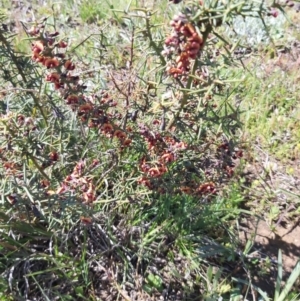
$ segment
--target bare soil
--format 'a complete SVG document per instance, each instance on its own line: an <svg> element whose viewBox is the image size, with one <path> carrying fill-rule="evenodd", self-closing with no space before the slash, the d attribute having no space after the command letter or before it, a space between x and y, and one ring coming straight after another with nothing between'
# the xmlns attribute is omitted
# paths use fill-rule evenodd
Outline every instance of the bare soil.
<svg viewBox="0 0 300 301"><path fill-rule="evenodd" d="M292 271L300 256L300 217L298 220L289 223L287 222L278 225L273 232L266 221L261 219L256 220L254 219L247 219L242 222L243 227L240 233L240 240L246 242L249 240L254 242L253 250L258 250L260 253L272 258L276 263L278 255L278 250L281 249L283 257L283 270L287 276Z"/></svg>

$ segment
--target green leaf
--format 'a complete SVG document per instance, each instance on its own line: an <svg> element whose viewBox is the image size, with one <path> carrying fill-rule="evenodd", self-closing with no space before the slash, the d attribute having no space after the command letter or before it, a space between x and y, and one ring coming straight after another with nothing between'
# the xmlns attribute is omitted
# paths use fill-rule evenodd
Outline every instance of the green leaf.
<svg viewBox="0 0 300 301"><path fill-rule="evenodd" d="M162 279L157 275L150 274L147 276L147 280L149 284L150 285L151 285L155 288L160 291L161 289L162 291Z"/></svg>
<svg viewBox="0 0 300 301"><path fill-rule="evenodd" d="M212 266L209 266L207 270L207 278L208 282L211 282L212 281L213 273L212 274L213 270Z"/></svg>
<svg viewBox="0 0 300 301"><path fill-rule="evenodd" d="M275 301L284 301L290 291L292 287L299 277L300 275L300 260L298 260L298 261L290 276L287 281L285 286L277 300L276 298Z"/></svg>
<svg viewBox="0 0 300 301"><path fill-rule="evenodd" d="M276 281L275 293L274 298L275 301L278 299L280 292L282 277L282 253L280 249L278 251L278 273Z"/></svg>

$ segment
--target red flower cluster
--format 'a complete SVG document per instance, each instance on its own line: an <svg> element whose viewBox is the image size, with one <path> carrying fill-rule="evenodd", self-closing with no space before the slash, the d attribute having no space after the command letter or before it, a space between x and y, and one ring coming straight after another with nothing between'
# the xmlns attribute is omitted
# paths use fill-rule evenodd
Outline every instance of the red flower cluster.
<svg viewBox="0 0 300 301"><path fill-rule="evenodd" d="M121 152L126 147L130 145L131 141L125 131L120 129L112 123L112 119L117 117L105 110L117 104L109 97L108 93L102 93L100 102L96 95L87 96L83 94L86 87L79 83L80 79L79 76L73 74L75 66L71 59L66 58L66 53L64 49L67 47L67 43L62 40L57 42L58 32L50 33L44 32L44 25L41 24L29 29L28 34L36 38L32 45L32 60L52 70L46 76L46 81L54 84L54 89L59 90L67 105L71 107L73 111L77 111L77 115L80 121L86 122L88 127L98 129L100 134L101 133L108 137L119 139ZM61 194L68 191L80 193L84 203L89 204L95 201L95 188L91 179L84 175L85 161L80 161L75 167L73 172L67 176L56 191L49 190L47 194ZM59 158L56 152L49 153L49 164L56 162ZM21 117L17 119L21 125L26 121ZM95 161L90 167L93 168Z"/></svg>
<svg viewBox="0 0 300 301"><path fill-rule="evenodd" d="M117 104L117 102L113 100L113 99L109 94L109 93L102 91L101 96L102 96L101 103L101 104L105 105L109 107L115 107Z"/></svg>
<svg viewBox="0 0 300 301"><path fill-rule="evenodd" d="M161 134L152 132L145 125L140 125L140 135L144 137L145 140L148 145L148 149L152 152L147 156L143 156L140 160L139 167L140 171L144 174L142 178L137 182L146 186L150 189L153 189L152 179L158 178L165 174L168 170L167 165L173 162L177 159L177 151L183 150L187 148L187 144L183 142L176 141L176 139L170 136L161 136Z"/></svg>
<svg viewBox="0 0 300 301"><path fill-rule="evenodd" d="M43 65L48 69L55 69L46 75L46 81L53 83L56 90L60 90L66 102L73 110L77 110L79 119L83 122L87 122L89 128L98 128L100 132L104 134L108 137L117 137L121 143L121 149L131 144L131 140L127 136L125 132L117 129L109 119L113 115L109 113L105 114L105 109L109 107L113 107L118 104L106 93L102 93L101 98L100 105L96 105L96 95L88 97L82 94L85 86L79 84L80 77L71 73L75 69L75 65L71 59L67 59L65 54L60 50L67 47L67 43L65 41L61 40L57 42L55 40L59 34L58 32L50 33L44 32L44 25L40 24L32 28L28 31L29 35L36 37L36 41L32 45L32 58L34 61Z"/></svg>
<svg viewBox="0 0 300 301"><path fill-rule="evenodd" d="M79 76L73 75L71 71L75 70L75 65L70 59L66 58L66 53L64 49L69 45L64 40L55 41L59 35L57 31L52 33L44 32L44 24L39 24L29 30L28 34L36 38L35 42L32 43L32 60L43 65L48 69L55 69L46 75L46 81L53 83L56 90L60 89L66 100L67 104L75 104L79 103L80 98L79 94L85 87L78 84L79 80Z"/></svg>
<svg viewBox="0 0 300 301"><path fill-rule="evenodd" d="M198 187L196 191L197 193L202 195L211 194L215 194L216 192L216 188L214 183L212 182L209 182L202 184Z"/></svg>
<svg viewBox="0 0 300 301"><path fill-rule="evenodd" d="M86 204L90 204L94 202L96 198L95 189L91 179L86 176L84 176L84 171L86 167L86 163L82 160L77 163L77 164L74 168L73 172L65 178L63 182L60 187L55 191L57 192L52 191L48 191L48 194L60 194L70 191L68 192L73 192L78 191L82 192L82 201Z"/></svg>
<svg viewBox="0 0 300 301"><path fill-rule="evenodd" d="M158 193L164 193L168 188L164 187L164 181L160 178L166 174L165 180L168 182L168 175L166 175L170 167L170 164L177 161L180 156L180 151L188 148L187 144L177 139L169 134L163 135L159 133L151 131L144 125L140 125L140 133L144 138L148 145L149 153L141 158L139 162L139 169L142 173L141 177L137 182ZM172 187L172 192L199 196L215 194L217 191L215 183L210 180L210 181L200 183L194 180L183 181L179 183L177 187Z"/></svg>
<svg viewBox="0 0 300 301"><path fill-rule="evenodd" d="M198 184L198 186L195 182L191 182L187 184L189 185L181 186L177 192L180 192L184 194L195 195L202 195L200 196L207 195L211 195L216 194L217 190L215 184L212 182L206 182L202 184Z"/></svg>
<svg viewBox="0 0 300 301"><path fill-rule="evenodd" d="M74 70L69 67L70 63L66 64L61 60L65 57L65 53L61 53L53 54L54 50L58 48L66 48L67 46L66 42L62 41L58 42L59 43L54 44L55 40L54 37L59 34L56 31L55 33L42 35L39 38L36 42L32 44L32 59L37 62L40 63L49 69L52 68L56 68L63 64L67 70Z"/></svg>
<svg viewBox="0 0 300 301"><path fill-rule="evenodd" d="M185 15L181 13L180 15L175 15L173 19L170 24L173 28L173 33L165 39L165 48L162 54L168 56L177 51L178 54L175 60L175 64L169 66L167 70L170 75L177 77L180 75L186 75L190 69L190 64L191 60L196 59L203 45L203 39L201 35L199 35L193 25L189 23Z"/></svg>

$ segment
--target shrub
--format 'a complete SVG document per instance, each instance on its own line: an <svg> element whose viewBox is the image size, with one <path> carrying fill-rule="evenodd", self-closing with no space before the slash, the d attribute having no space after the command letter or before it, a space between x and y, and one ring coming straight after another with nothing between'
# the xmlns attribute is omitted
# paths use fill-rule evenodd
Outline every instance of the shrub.
<svg viewBox="0 0 300 301"><path fill-rule="evenodd" d="M223 188L230 182L239 180L235 174L236 160L243 158L243 148L232 138L239 125L238 108L232 106L228 100L242 79L232 79L227 69L241 59L235 52L241 45L232 42L224 29L232 28L236 18L253 16L263 21L266 16L277 17L277 8L252 1L233 1L186 1L168 24L160 25L155 22L156 14L152 10L141 8L127 9L122 16L124 20L113 33L104 33L105 26L72 49L66 32L64 38L48 17L25 29L31 44L30 57L15 52L11 33L1 29L1 74L5 87L1 119L1 168L3 197L2 228L7 222L9 230L5 235L10 244L3 247L5 251L23 246L22 260L12 252L5 256L10 260L10 266L1 270L8 275L10 292L27 297L48 295L51 300L61 295L79 296L83 299L86 294L104 297L107 291L98 287L108 287L114 299L120 293L126 300L140 274L139 293L156 295L171 288L183 298L191 298L198 293L199 260L193 259L203 236L218 239L221 232L222 242L230 244L230 237L222 230L226 222L236 214L236 205L225 199ZM100 13L96 8L87 14L84 8L80 13L85 22L94 22ZM154 276L152 266L160 260L160 273ZM185 259L179 260L179 267L172 265L179 254L185 254ZM176 274L190 272L184 284ZM67 265L73 256L76 260L74 267ZM57 287L58 281L65 281L65 286ZM36 247L33 237L42 245ZM39 271L46 269L43 279ZM163 257L170 258L171 265ZM122 282L126 289L119 288ZM169 279L162 275L165 271Z"/></svg>

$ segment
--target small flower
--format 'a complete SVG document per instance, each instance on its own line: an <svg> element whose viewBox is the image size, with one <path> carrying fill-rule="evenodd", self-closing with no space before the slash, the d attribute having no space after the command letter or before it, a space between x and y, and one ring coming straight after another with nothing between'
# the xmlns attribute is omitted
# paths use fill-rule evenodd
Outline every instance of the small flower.
<svg viewBox="0 0 300 301"><path fill-rule="evenodd" d="M272 7L271 9L270 7L270 11L266 14L269 16L273 16L275 19L279 14L278 10L276 10L276 9Z"/></svg>
<svg viewBox="0 0 300 301"><path fill-rule="evenodd" d="M72 181L73 177L72 179L72 175L67 175L64 181L67 185L68 183L68 182Z"/></svg>
<svg viewBox="0 0 300 301"><path fill-rule="evenodd" d="M63 41L59 41L57 45L59 48L66 48L68 46L67 42L66 42L62 40Z"/></svg>
<svg viewBox="0 0 300 301"><path fill-rule="evenodd" d="M38 54L42 52L44 49L44 45L42 41L36 41L32 46L32 50L33 52Z"/></svg>
<svg viewBox="0 0 300 301"><path fill-rule="evenodd" d="M65 69L69 70L70 71L74 70L75 68L74 62L73 64L70 60L67 60L64 65Z"/></svg>
<svg viewBox="0 0 300 301"><path fill-rule="evenodd" d="M61 83L59 82L54 84L55 90L60 90L58 89L63 88L64 85Z"/></svg>
<svg viewBox="0 0 300 301"><path fill-rule="evenodd" d="M126 134L124 132L120 130L116 130L114 133L114 137L119 138L117 139L124 140L126 138Z"/></svg>
<svg viewBox="0 0 300 301"><path fill-rule="evenodd" d="M150 180L148 178L144 177L143 177L137 181L139 183L137 184L142 184L151 189L152 186Z"/></svg>
<svg viewBox="0 0 300 301"><path fill-rule="evenodd" d="M182 186L181 188L180 186L180 191L183 193L187 194L191 194L192 192L192 191L191 187L186 186Z"/></svg>
<svg viewBox="0 0 300 301"><path fill-rule="evenodd" d="M234 169L232 167L228 166L226 166L225 169L228 176L231 177L234 175Z"/></svg>
<svg viewBox="0 0 300 301"><path fill-rule="evenodd" d="M53 38L48 38L47 41L47 45L51 47L52 46L54 45L55 39Z"/></svg>
<svg viewBox="0 0 300 301"><path fill-rule="evenodd" d="M155 177L159 177L167 171L166 167L164 166L160 167L153 167L149 169L148 174L152 177L157 178Z"/></svg>
<svg viewBox="0 0 300 301"><path fill-rule="evenodd" d="M243 151L241 150L237 150L235 154L237 158L242 158L243 156Z"/></svg>
<svg viewBox="0 0 300 301"><path fill-rule="evenodd" d="M172 67L171 68L167 68L167 71L171 76L172 74L175 78L179 75L183 74L183 70L178 68Z"/></svg>
<svg viewBox="0 0 300 301"><path fill-rule="evenodd" d="M46 57L43 63L44 66L49 69L50 68L54 68L59 66L60 64L57 58L53 57L55 58L51 58L49 56L47 59Z"/></svg>
<svg viewBox="0 0 300 301"><path fill-rule="evenodd" d="M93 168L95 167L100 163L98 159L93 159L92 164L91 164Z"/></svg>
<svg viewBox="0 0 300 301"><path fill-rule="evenodd" d="M46 81L52 82L55 83L59 83L60 77L61 76L57 73L50 73L52 74L48 74L46 77Z"/></svg>
<svg viewBox="0 0 300 301"><path fill-rule="evenodd" d="M130 139L125 139L127 140L123 141L122 146L126 147L130 145L132 142L132 140Z"/></svg>
<svg viewBox="0 0 300 301"><path fill-rule="evenodd" d="M77 104L79 100L79 97L76 95L72 94L68 96L67 99L66 103L69 104Z"/></svg>
<svg viewBox="0 0 300 301"><path fill-rule="evenodd" d="M82 105L78 108L78 112L81 113L86 113L92 110L93 109L93 105L89 103L87 103Z"/></svg>
<svg viewBox="0 0 300 301"><path fill-rule="evenodd" d="M35 36L39 34L40 33L40 29L38 27L34 26L32 27L31 27L29 31L27 33L31 36Z"/></svg>
<svg viewBox="0 0 300 301"><path fill-rule="evenodd" d="M146 172L148 172L150 168L149 164L146 162L146 158L144 156L140 161L140 162L139 166L141 171Z"/></svg>
<svg viewBox="0 0 300 301"><path fill-rule="evenodd" d="M11 205L15 205L17 202L17 196L14 194L10 195L9 196L8 194L7 199Z"/></svg>
<svg viewBox="0 0 300 301"><path fill-rule="evenodd" d="M113 132L113 128L112 124L108 123L104 123L106 124L103 124L102 128L101 128L104 133L109 134Z"/></svg>
<svg viewBox="0 0 300 301"><path fill-rule="evenodd" d="M85 167L85 161L81 160L76 164L75 168L74 166L73 175L76 176L77 176L82 174Z"/></svg>
<svg viewBox="0 0 300 301"><path fill-rule="evenodd" d="M29 127L30 125L34 125L34 123L33 118L29 117L28 117L26 118L25 119L25 125Z"/></svg>
<svg viewBox="0 0 300 301"><path fill-rule="evenodd" d="M84 216L80 217L80 219L83 224L88 225L92 224L92 219L88 217L82 217Z"/></svg>
<svg viewBox="0 0 300 301"><path fill-rule="evenodd" d="M50 186L50 182L48 180L44 179L43 178L40 182L40 185L45 188L49 187Z"/></svg>
<svg viewBox="0 0 300 301"><path fill-rule="evenodd" d="M95 201L95 194L94 189L95 189L93 185L91 184L93 183L89 183L89 187L87 192L83 193L83 198L86 203L93 203L91 202Z"/></svg>
<svg viewBox="0 0 300 301"><path fill-rule="evenodd" d="M33 53L32 57L31 57L33 61L37 62L38 63L42 63L42 65L45 59L45 57L41 55L40 55L37 53Z"/></svg>
<svg viewBox="0 0 300 301"><path fill-rule="evenodd" d="M168 36L165 41L165 45L168 46L178 46L179 42L177 38L170 36ZM167 54L169 54L168 52ZM165 50L166 52L166 49Z"/></svg>
<svg viewBox="0 0 300 301"><path fill-rule="evenodd" d="M209 182L202 184L197 188L197 192L203 194L212 194L216 193L216 191L215 184L212 182Z"/></svg>
<svg viewBox="0 0 300 301"><path fill-rule="evenodd" d="M162 159L160 160L166 163L169 163L174 161L175 159L175 158L174 154L170 152L166 152L166 153L162 155L160 159Z"/></svg>
<svg viewBox="0 0 300 301"><path fill-rule="evenodd" d="M59 156L57 152L54 151L50 153L49 157L52 162L56 162L59 158Z"/></svg>
<svg viewBox="0 0 300 301"><path fill-rule="evenodd" d="M171 146L175 145L176 141L171 137L168 136L164 138L165 143Z"/></svg>
<svg viewBox="0 0 300 301"><path fill-rule="evenodd" d="M25 120L25 116L20 114L20 115L17 116L17 120L19 125L23 125Z"/></svg>

